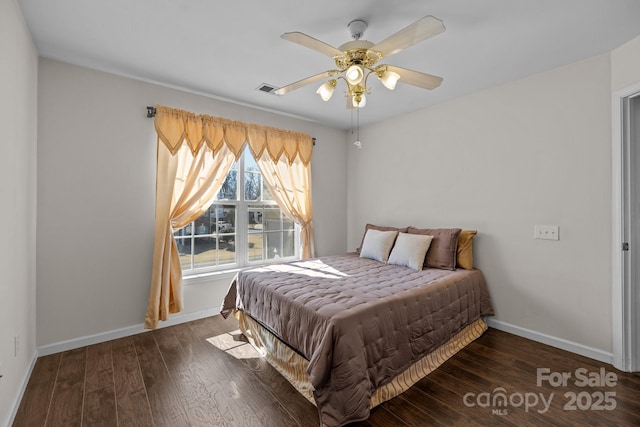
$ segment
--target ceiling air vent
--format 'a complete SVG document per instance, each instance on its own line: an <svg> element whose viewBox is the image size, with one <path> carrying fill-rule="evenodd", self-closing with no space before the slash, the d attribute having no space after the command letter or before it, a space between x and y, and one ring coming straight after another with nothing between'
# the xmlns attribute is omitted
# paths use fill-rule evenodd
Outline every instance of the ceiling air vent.
<svg viewBox="0 0 640 427"><path fill-rule="evenodd" d="M272 93L276 90L279 89L273 85L267 84L268 83L264 83L260 85L255 89L257 90L268 93Z"/></svg>

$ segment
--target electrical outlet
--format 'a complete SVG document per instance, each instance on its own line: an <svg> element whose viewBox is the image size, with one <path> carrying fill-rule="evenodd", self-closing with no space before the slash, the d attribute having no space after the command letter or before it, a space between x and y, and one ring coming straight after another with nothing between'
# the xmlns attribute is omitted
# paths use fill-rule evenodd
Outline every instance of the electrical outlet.
<svg viewBox="0 0 640 427"><path fill-rule="evenodd" d="M20 343L20 338L19 334L18 334L14 336L14 356L17 357L19 353Z"/></svg>
<svg viewBox="0 0 640 427"><path fill-rule="evenodd" d="M534 238L537 239L555 240L559 240L559 226L536 225L534 228Z"/></svg>

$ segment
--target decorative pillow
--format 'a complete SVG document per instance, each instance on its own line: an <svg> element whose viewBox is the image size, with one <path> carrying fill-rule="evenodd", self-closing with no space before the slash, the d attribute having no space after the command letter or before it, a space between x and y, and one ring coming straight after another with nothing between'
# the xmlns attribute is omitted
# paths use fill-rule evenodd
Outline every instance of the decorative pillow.
<svg viewBox="0 0 640 427"><path fill-rule="evenodd" d="M373 229L381 231L397 231L402 233L406 233L408 228L409 227L400 228L384 226L379 226L371 224L366 224L365 228L365 232L362 239L360 246L356 249L356 253L358 253L359 254L361 249L364 242L364 238L366 234L369 229Z"/></svg>
<svg viewBox="0 0 640 427"><path fill-rule="evenodd" d="M399 233L389 257L388 263L403 266L409 267L416 270L422 270L425 258L433 237L429 235L424 235L403 233Z"/></svg>
<svg viewBox="0 0 640 427"><path fill-rule="evenodd" d="M412 234L431 235L433 238L425 259L424 268L428 267L452 270L456 268L457 243L459 235L462 231L460 228L444 229L418 229L410 226L407 233Z"/></svg>
<svg viewBox="0 0 640 427"><path fill-rule="evenodd" d="M464 269L469 270L473 269L473 241L474 237L478 232L475 230L462 230L458 238L457 255L457 266Z"/></svg>
<svg viewBox="0 0 640 427"><path fill-rule="evenodd" d="M365 258L369 258L386 263L395 240L398 233L397 231L382 231L371 229L366 232L360 254L360 257Z"/></svg>

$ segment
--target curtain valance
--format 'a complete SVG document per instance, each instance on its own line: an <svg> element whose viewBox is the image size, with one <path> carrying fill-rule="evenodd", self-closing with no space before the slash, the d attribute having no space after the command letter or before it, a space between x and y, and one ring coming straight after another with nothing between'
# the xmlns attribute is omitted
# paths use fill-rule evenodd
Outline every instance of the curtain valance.
<svg viewBox="0 0 640 427"><path fill-rule="evenodd" d="M237 160L240 156L247 142L256 160L266 151L275 164L284 156L291 165L297 157L306 167L310 164L313 148L313 140L308 134L254 124L250 124L202 114L198 115L187 111L161 106L156 106L155 128L159 139L173 155L176 155L182 145L187 144L194 156L203 144L207 145L215 155L224 143L235 156Z"/></svg>

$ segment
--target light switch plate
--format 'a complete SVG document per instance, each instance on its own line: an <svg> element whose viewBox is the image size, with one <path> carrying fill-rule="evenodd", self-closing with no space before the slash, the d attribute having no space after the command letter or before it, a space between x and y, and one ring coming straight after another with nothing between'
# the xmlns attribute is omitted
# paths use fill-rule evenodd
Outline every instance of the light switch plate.
<svg viewBox="0 0 640 427"><path fill-rule="evenodd" d="M538 239L555 240L559 240L559 226L540 225L536 225L534 228L534 238Z"/></svg>

